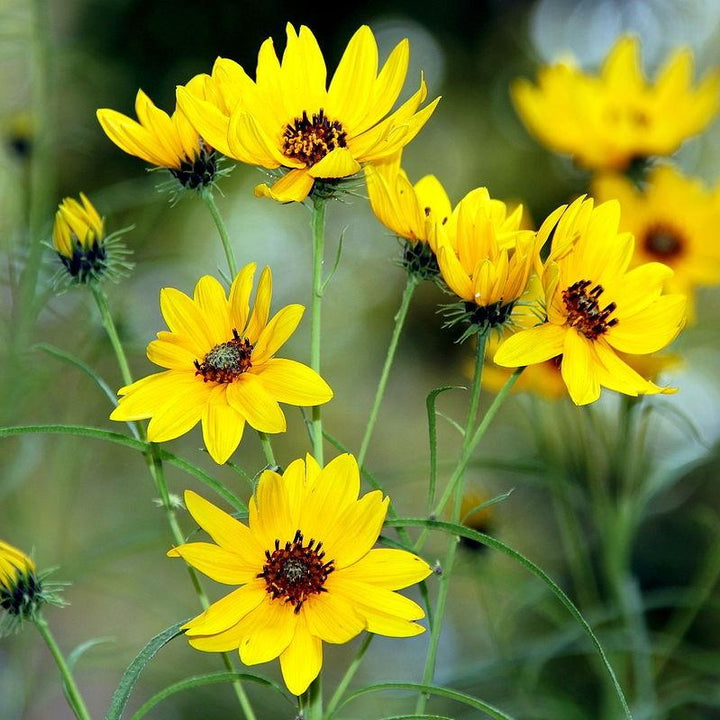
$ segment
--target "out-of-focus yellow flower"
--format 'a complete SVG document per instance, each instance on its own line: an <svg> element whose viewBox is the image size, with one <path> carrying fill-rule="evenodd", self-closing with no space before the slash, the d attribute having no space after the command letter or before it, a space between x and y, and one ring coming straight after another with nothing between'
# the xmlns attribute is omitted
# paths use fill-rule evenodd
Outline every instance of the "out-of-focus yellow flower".
<svg viewBox="0 0 720 720"><path fill-rule="evenodd" d="M219 583L241 586L185 625L190 644L201 652L224 652L236 649L246 666L266 662L278 657L286 685L293 694L301 695L318 675L322 665L322 642L344 644L363 631L394 637L411 637L424 631L415 621L425 616L419 605L394 591L413 585L430 575L432 569L420 557L399 549L373 549L383 524L389 501L376 490L359 499L360 477L356 459L348 454L337 457L322 470L312 456L292 462L282 476L267 469L262 475L249 505L249 528L190 490L185 493L186 505L195 520L217 544L201 542L187 543L171 550L167 555L181 558Z"/></svg>
<svg viewBox="0 0 720 720"><path fill-rule="evenodd" d="M544 223L538 235L554 234L551 249L542 277L547 319L535 327L518 332L504 341L493 360L498 364L507 367L519 367L536 364L561 356L561 374L574 402L583 405L597 400L602 386L633 396L668 391L644 379L619 357L617 351L640 356L655 352L667 345L675 338L685 322L686 297L678 294L662 295L662 287L673 270L660 263L647 263L628 271L634 248L634 238L628 233L618 234L620 207L618 201L609 201L595 208L592 199L580 198L566 209L561 207L562 216L558 219L558 210Z"/></svg>
<svg viewBox="0 0 720 720"><path fill-rule="evenodd" d="M168 441L187 433L201 420L205 445L216 463L224 464L240 443L246 422L260 432L275 433L286 431L286 420L278 402L301 406L315 406L329 401L333 394L326 382L313 370L299 362L273 357L295 330L304 312L302 305L288 305L269 320L272 291L271 273L267 267L261 275L252 314L249 305L256 265L251 262L239 272L232 285L229 299L220 283L212 276L203 276L196 285L193 299L172 287L161 290L161 310L171 332L162 331L147 349L148 359L168 370L144 378L119 390L120 402L110 417L119 421L132 421L151 418L146 437L153 442Z"/></svg>
<svg viewBox="0 0 720 720"><path fill-rule="evenodd" d="M683 141L704 129L716 115L720 101L720 73L714 72L707 75L696 89L692 88L693 58L688 49L677 50L660 71L655 84L648 83L641 70L638 38L623 35L613 46L598 75L585 74L566 61L540 69L537 87L526 80L517 80L512 87L512 96L517 110L528 129L544 144L555 151L570 155L581 165L589 169L624 169L635 159L655 155L671 155Z"/></svg>
<svg viewBox="0 0 720 720"><path fill-rule="evenodd" d="M688 295L690 316L694 316L694 289L699 286L720 284L720 184L715 190L707 190L698 179L684 177L671 166L659 166L650 170L646 186L641 190L624 177L612 175L597 178L592 186L599 201L615 198L620 202L622 212L620 228L632 233L636 239L635 255L633 261L635 265L652 261L660 261L671 267L674 273L667 281L666 288L671 292L681 292Z"/></svg>
<svg viewBox="0 0 720 720"><path fill-rule="evenodd" d="M107 136L126 153L136 156L157 167L167 168L183 187L194 189L206 187L213 182L217 169L217 158L213 148L201 137L179 107L170 116L156 106L143 91L139 90L136 97L135 108L138 122L112 109L99 109L96 116ZM190 81L184 88L185 92L201 99L205 97L206 82L201 75Z"/></svg>
<svg viewBox="0 0 720 720"><path fill-rule="evenodd" d="M60 204L56 213L53 229L53 245L56 251L64 258L71 261L79 253L85 254L90 252L99 253L105 237L103 220L85 194L80 192L80 202L73 198L65 198Z"/></svg>
<svg viewBox="0 0 720 720"><path fill-rule="evenodd" d="M216 61L212 79L216 86L213 97L205 101L187 90L178 89L178 102L204 139L231 157L246 163L285 172L272 186L261 184L255 188L256 195L283 201L303 201L313 188L316 180L335 180L357 174L363 164L380 161L394 154L412 140L432 114L439 98L417 112L428 92L423 80L417 92L392 114L388 115L401 91L407 73L409 46L406 39L397 45L378 73L378 46L370 28L364 25L352 36L328 88L325 61L314 35L307 27L301 25L299 33L288 22L286 48L279 62L270 37L260 48L255 82L237 64L223 59Z"/></svg>
<svg viewBox="0 0 720 720"><path fill-rule="evenodd" d="M491 199L486 188L479 188L467 194L458 204L446 222L435 225L435 243L441 275L448 286L463 302L464 307L450 314L466 321L480 333L493 328L500 328L508 323L519 299L525 293L532 272L539 267L539 250L544 240L533 231L519 229L522 216L522 206L518 206L512 214L508 216L505 204L498 200Z"/></svg>

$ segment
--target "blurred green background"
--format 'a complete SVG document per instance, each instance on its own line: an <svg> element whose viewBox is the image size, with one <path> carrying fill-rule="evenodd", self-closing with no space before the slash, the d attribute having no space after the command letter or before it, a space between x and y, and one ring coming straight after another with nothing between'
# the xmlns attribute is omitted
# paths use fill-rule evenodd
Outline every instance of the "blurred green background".
<svg viewBox="0 0 720 720"><path fill-rule="evenodd" d="M534 77L539 64L571 51L587 68L597 66L620 31L640 34L646 70L652 72L678 44L691 45L701 71L720 62L720 5L715 0L379 2L348 6L208 0L198 4L156 0L0 0L0 241L2 245L2 346L25 346L19 365L3 361L2 424L62 423L92 425L120 431L101 392L81 372L31 346L43 342L65 349L99 370L114 389L122 383L89 294L77 289L56 297L48 288L58 260L43 248L37 285L42 301L36 310L17 290L35 238L50 241L53 212L62 197L84 191L105 217L110 232L134 224L126 238L138 266L130 278L107 290L136 377L155 371L144 355L144 347L164 325L157 304L159 289L168 285L190 293L198 277L224 265L212 220L202 203L189 195L172 208L140 160L123 154L104 136L94 110L107 106L132 115L134 96L140 86L161 108L172 110L175 86L209 70L216 55L236 59L253 75L259 43L270 35L281 50L286 20L312 28L332 71L355 28L366 22L374 30L384 57L402 37L410 38L412 58L405 93L412 93L424 71L431 97L444 96L437 112L405 153L404 163L412 181L429 172L438 176L455 202L474 186L487 185L493 197L525 202L536 222L587 185L587 176L538 145L521 126L509 101L508 84L517 76ZM484 498L515 489L509 499L494 507L487 529L535 560L576 598L559 535L540 429L566 450L552 455L564 482L572 483L576 515L601 582L596 601L582 607L608 650L635 705L635 718L720 719L720 616L715 582L720 571L718 465L720 399L717 289L699 294L699 322L676 343L684 364L666 380L681 387L653 417L648 444L655 490L631 546L635 632L617 628L617 610L602 583L605 536L590 521L587 487L593 471L606 472L599 435L567 401L553 408L534 398L515 396L503 409L469 474L469 485ZM91 637L111 637L81 658L76 672L94 716L102 717L122 670L152 634L196 612L196 602L182 565L163 556L171 541L141 457L124 448L68 437L31 435L0 440L0 537L34 554L40 567L60 566L54 577L72 582L64 594L70 607L47 612L60 643L67 651ZM521 718L619 718L587 641L547 590L504 556L465 548L455 571L436 680L474 694ZM325 297L323 372L337 395L324 414L328 430L357 452L404 283L397 242L373 217L366 202L357 198L329 209L328 260L345 229L342 261ZM429 284L417 292L367 462L405 516L423 514L428 471L425 397L437 386L468 384L464 369L470 349L456 345L436 311L445 296ZM217 199L230 231L238 260L273 267L276 309L290 302L309 304L311 247L308 209L253 198L252 187L264 177L253 167L236 166ZM30 627L23 634L0 641L0 720L70 719L48 651ZM376 640L356 682L420 679L427 637ZM195 652L179 639L163 650L135 691L133 707L170 681L220 668L218 657ZM238 717L230 687L220 686L168 700L150 716L159 720ZM717 184L720 166L720 123L685 145L676 159L682 170ZM662 672L651 682L654 704L634 691L643 687L628 656L666 646L668 623L685 621L688 628ZM247 497L248 489L233 471L208 461L198 429L167 447L203 467ZM284 464L309 449L299 412L287 407L289 432L273 441ZM395 695L351 704L343 718L377 718L412 707L406 697ZM324 671L332 688L359 643L326 648ZM251 687L260 718L293 718L294 709ZM252 474L264 465L259 443L249 431L234 458ZM459 441L451 426L440 422L443 471L451 469ZM614 437L616 401L610 396L593 409L595 422ZM307 317L283 354L308 361L309 321ZM466 398L458 391L442 396L442 412L461 418ZM208 493L180 471L168 469L170 488L178 496L187 486ZM432 711L462 719L478 716L463 707L433 700ZM431 564L444 553L444 538L428 544L426 557ZM590 432L589 450L572 434L579 426ZM277 662L255 669L279 678ZM36 133L38 107L49 121Z"/></svg>

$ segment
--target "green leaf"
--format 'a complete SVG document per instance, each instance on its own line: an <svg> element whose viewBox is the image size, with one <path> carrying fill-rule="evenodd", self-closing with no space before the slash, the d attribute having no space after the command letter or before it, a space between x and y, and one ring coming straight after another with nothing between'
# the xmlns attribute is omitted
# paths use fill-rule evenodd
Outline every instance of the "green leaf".
<svg viewBox="0 0 720 720"><path fill-rule="evenodd" d="M244 681L254 682L275 690L294 707L295 703L279 685L264 678L253 674L230 672L219 672L200 676L194 676L175 683L165 688L153 696L140 707L133 716L131 720L140 720L152 709L165 699L181 691L203 686L227 682Z"/></svg>
<svg viewBox="0 0 720 720"><path fill-rule="evenodd" d="M163 646L185 632L180 628L188 621L186 620L173 625L152 638L130 664L123 675L112 699L110 707L106 716L106 720L121 720L124 711L133 689L139 677L149 662Z"/></svg>
<svg viewBox="0 0 720 720"><path fill-rule="evenodd" d="M510 490L475 506L470 509L461 520L461 522L465 522L476 513L497 503L505 501L514 492L514 488L511 488Z"/></svg>
<svg viewBox="0 0 720 720"><path fill-rule="evenodd" d="M123 434L92 427L72 425L53 424L45 425L19 426L0 428L0 438L25 434L64 434L103 440L139 451L144 454L150 451L151 443L131 438ZM210 488L241 512L247 512L247 506L231 491L200 468L185 460L167 451L158 448L158 452L161 459L193 476Z"/></svg>
<svg viewBox="0 0 720 720"><path fill-rule="evenodd" d="M407 714L405 715L400 715L388 716L380 720L456 720L447 716L423 714Z"/></svg>
<svg viewBox="0 0 720 720"><path fill-rule="evenodd" d="M626 718L633 719L622 689L602 647L597 637L583 616L565 593L541 568L523 555L500 541L485 534L458 524L419 518L399 518L386 520L385 525L395 527L420 527L439 530L452 535L464 537L475 541L499 551L514 559L546 584L580 625L589 637L599 656L612 682L615 692L622 707Z"/></svg>
<svg viewBox="0 0 720 720"><path fill-rule="evenodd" d="M89 640L77 646L68 656L66 661L69 669L72 670L77 662L83 654L92 648L101 644L110 643L114 643L117 639L114 637L97 637Z"/></svg>
<svg viewBox="0 0 720 720"><path fill-rule="evenodd" d="M470 695L445 688L417 683L382 683L364 687L349 695L338 708L338 710L354 699L366 694L388 690L409 690L447 698L484 712L488 716L497 720L514 720L511 716L489 704ZM397 717L412 718L430 718L439 716L430 716L422 715L406 715Z"/></svg>
<svg viewBox="0 0 720 720"><path fill-rule="evenodd" d="M428 511L432 508L435 498L438 465L437 454L437 420L436 401L438 396L444 392L454 389L467 389L462 386L442 386L431 391L427 396L426 401L426 405L428 420L429 446L430 452L430 475L428 491Z"/></svg>

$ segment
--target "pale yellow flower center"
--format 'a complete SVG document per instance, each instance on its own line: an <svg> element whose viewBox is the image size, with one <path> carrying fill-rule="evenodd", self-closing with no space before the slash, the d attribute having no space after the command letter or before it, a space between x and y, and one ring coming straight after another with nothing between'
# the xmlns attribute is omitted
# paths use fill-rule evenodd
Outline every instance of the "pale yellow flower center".
<svg viewBox="0 0 720 720"><path fill-rule="evenodd" d="M596 283L588 293L588 289L592 283L590 280L582 280L575 283L562 292L562 297L567 310L567 323L590 340L594 340L619 322L616 318L610 319L609 317L615 310L617 306L615 302L610 303L601 309L598 301L605 288Z"/></svg>
<svg viewBox="0 0 720 720"><path fill-rule="evenodd" d="M316 542L313 538L305 546L302 532L297 530L292 542L286 542L282 548L279 540L275 540L274 551L265 550L266 562L263 567L263 572L258 574L257 578L265 578L266 588L272 599L284 598L284 602L293 605L295 614L299 613L303 603L311 595L327 591L324 584L328 576L334 569L334 560L324 561L325 553L322 549L322 542Z"/></svg>
<svg viewBox="0 0 720 720"><path fill-rule="evenodd" d="M664 224L658 224L649 228L644 237L643 242L643 247L648 254L655 256L662 260L676 257L683 252L685 242L683 237L676 229Z"/></svg>
<svg viewBox="0 0 720 720"><path fill-rule="evenodd" d="M239 335L236 329L232 329L234 338L227 342L216 345L206 355L202 363L197 360L193 361L196 368L196 375L202 375L204 383L210 381L221 383L230 383L243 373L249 370L252 366L252 356L253 346L248 339Z"/></svg>
<svg viewBox="0 0 720 720"><path fill-rule="evenodd" d="M346 147L346 133L339 121L327 119L322 108L318 113L312 115L312 119L308 118L307 111L303 111L302 117L285 126L282 140L283 144L282 151L286 157L301 161L309 167L316 164L334 149Z"/></svg>

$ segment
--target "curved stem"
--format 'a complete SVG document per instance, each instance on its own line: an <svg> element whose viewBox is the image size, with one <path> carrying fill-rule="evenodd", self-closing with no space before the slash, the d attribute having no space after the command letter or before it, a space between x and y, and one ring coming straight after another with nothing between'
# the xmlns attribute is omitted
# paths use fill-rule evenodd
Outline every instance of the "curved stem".
<svg viewBox="0 0 720 720"><path fill-rule="evenodd" d="M227 229L218 209L211 191L204 191L202 196L212 216L217 228L222 243L226 258L230 275L230 282L234 279L237 273L237 266Z"/></svg>
<svg viewBox="0 0 720 720"><path fill-rule="evenodd" d="M406 318L413 293L418 284L418 280L416 276L408 274L407 282L404 290L400 307L394 318L394 327L387 354L366 429L361 444L357 459L358 465L362 466L372 435L385 390L388 378L394 359L400 335Z"/></svg>
<svg viewBox="0 0 720 720"><path fill-rule="evenodd" d="M34 623L43 638L55 661L61 675L66 696L68 703L73 711L78 720L92 720L82 696L76 684L71 671L62 653L53 636L45 619L39 612L34 619Z"/></svg>
<svg viewBox="0 0 720 720"><path fill-rule="evenodd" d="M321 325L321 313L323 289L323 280L322 276L324 252L325 233L326 199L314 197L312 213L313 257L312 265L313 269L311 316L311 368L319 373L320 369ZM312 416L311 425L313 441L313 455L321 467L323 466L323 440L321 406L314 406L312 410Z"/></svg>
<svg viewBox="0 0 720 720"><path fill-rule="evenodd" d="M461 471L456 470L457 480L455 484L452 517L452 523L458 523L465 484L465 467L468 461L463 461L473 439L472 430L475 425L478 411L486 346L487 333L478 334L473 381L463 440L461 456L457 467L463 466ZM439 583L438 596L422 680L423 685L430 685L434 678L440 637L449 588L449 582L459 543L459 537L451 537L444 562L442 575ZM424 712L428 696L421 692L416 705L416 713L420 714Z"/></svg>
<svg viewBox="0 0 720 720"><path fill-rule="evenodd" d="M133 382L126 355L118 334L116 327L109 309L107 297L101 286L94 282L89 284L101 316L102 323L115 354L125 386Z"/></svg>

